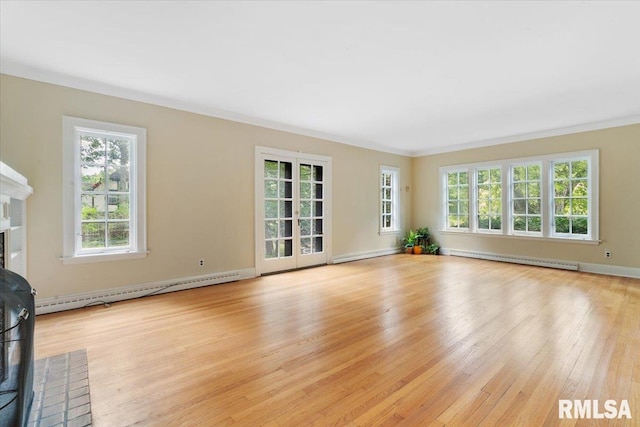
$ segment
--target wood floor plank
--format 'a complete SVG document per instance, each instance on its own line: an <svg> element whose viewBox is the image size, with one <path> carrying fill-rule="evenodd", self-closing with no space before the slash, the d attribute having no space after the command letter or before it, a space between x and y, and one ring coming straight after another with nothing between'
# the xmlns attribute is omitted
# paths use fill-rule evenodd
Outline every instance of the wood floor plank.
<svg viewBox="0 0 640 427"><path fill-rule="evenodd" d="M115 303L108 308L100 306L40 316L36 320L36 358L82 349L87 349L94 426L169 426L270 425L274 426L381 425L482 426L513 425L592 425L584 420L558 420L558 399L628 399L633 420L612 420L608 425L633 425L640 417L640 280L452 257L416 256L402 254L281 274Z"/></svg>

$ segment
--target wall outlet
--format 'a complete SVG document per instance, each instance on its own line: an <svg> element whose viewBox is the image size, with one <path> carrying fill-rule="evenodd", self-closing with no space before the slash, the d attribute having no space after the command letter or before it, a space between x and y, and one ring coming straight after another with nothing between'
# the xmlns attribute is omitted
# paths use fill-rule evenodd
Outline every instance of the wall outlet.
<svg viewBox="0 0 640 427"><path fill-rule="evenodd" d="M610 250L606 249L605 250L605 254L604 252L605 258L611 258L612 256L612 254Z"/></svg>
<svg viewBox="0 0 640 427"><path fill-rule="evenodd" d="M204 259L200 259L199 261L199 265L200 267L204 267Z"/></svg>

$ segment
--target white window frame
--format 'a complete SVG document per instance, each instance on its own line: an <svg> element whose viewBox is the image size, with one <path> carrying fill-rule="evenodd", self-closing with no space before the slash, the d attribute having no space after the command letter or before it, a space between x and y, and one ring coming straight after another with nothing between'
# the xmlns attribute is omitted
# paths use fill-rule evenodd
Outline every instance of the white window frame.
<svg viewBox="0 0 640 427"><path fill-rule="evenodd" d="M470 196L473 200L472 207L474 229L479 233L496 234L502 234L505 227L504 202L504 167L500 164L485 164L474 167L472 172L473 192L470 192ZM500 171L500 186L501 202L500 229L492 228L479 228L479 199L478 195L479 189L478 174L480 170L488 170L490 175L492 170L496 169ZM490 180L488 185L498 185ZM491 217L491 211L489 211L487 216Z"/></svg>
<svg viewBox="0 0 640 427"><path fill-rule="evenodd" d="M401 228L399 214L400 214L399 199L399 183L400 169L396 167L381 165L378 177L379 183L379 234L395 234L399 233ZM383 175L391 175L391 227L384 227L383 214L384 216L383 206L385 201L389 201L384 198L385 189L390 187L383 186Z"/></svg>
<svg viewBox="0 0 640 427"><path fill-rule="evenodd" d="M562 241L571 241L579 243L599 244L599 149L582 151L482 162L440 167L441 215L441 224L440 229L442 233L477 235L541 240ZM589 213L588 222L589 233L585 235L575 235L555 233L554 224L554 203L553 166L554 162L578 161L576 160L588 160L588 209ZM541 205L541 232L529 232L515 231L513 220L513 167L536 163L541 164L541 193L540 197ZM490 231L477 229L478 206L476 169L502 167L502 230ZM459 172L468 171L470 189L469 194L469 229L461 229L448 227L447 215L448 207L447 180L449 172Z"/></svg>
<svg viewBox="0 0 640 427"><path fill-rule="evenodd" d="M444 226L449 230L463 231L468 232L471 225L472 218L470 218L472 207L470 199L471 194L474 190L472 183L473 183L473 178L469 173L468 169L450 169L445 172L443 177L444 183L445 200L444 201ZM449 227L449 216L452 215L449 210L449 204L452 200L456 202L458 211L455 215L460 219L460 203L466 200L459 198L460 197L459 193L461 188L465 186L460 184L459 179L460 173L467 173L467 196L466 201L467 205L467 227L462 227L458 226L454 227ZM449 199L449 173L456 173L458 176L458 182L456 185L458 196L456 199Z"/></svg>
<svg viewBox="0 0 640 427"><path fill-rule="evenodd" d="M118 260L145 257L147 253L146 238L146 129L142 128L67 116L63 116L63 255L62 260L64 264L71 264ZM131 141L130 166L131 170L130 185L130 246L123 248L107 248L95 250L83 250L81 246L81 208L80 145L80 132L88 132L108 136L124 137Z"/></svg>
<svg viewBox="0 0 640 427"><path fill-rule="evenodd" d="M543 163L540 161L531 161L529 162L511 163L508 171L509 177L509 201L508 206L509 228L514 235L539 237L543 237L542 230L544 226L543 217L544 213L545 199L544 195L545 191L543 174ZM514 180L514 167L524 167L526 178L524 181L518 181L517 184L525 184L525 196L517 199L525 202L525 214L515 214L515 193L514 189L516 182ZM529 185L539 183L540 193L538 198L540 201L540 212L538 215L529 213L529 201L537 198L529 196ZM534 231L528 230L528 222L530 218L540 216L540 231ZM531 166L538 166L540 170L540 178L537 180L530 179L528 175L528 168ZM515 216L521 216L525 218L527 230L515 230Z"/></svg>
<svg viewBox="0 0 640 427"><path fill-rule="evenodd" d="M587 175L586 181L589 189L593 184L592 173L590 173L592 166L592 159L588 156L575 156L573 157L564 157L555 159L549 163L549 180L551 185L553 186L555 181L554 178L554 172L553 167L555 163L569 163L577 161L587 161L589 173ZM553 218L555 214L555 194L551 194L549 201L550 205L550 212L552 216L552 225L551 231L552 237L567 238L579 238L580 234L562 233L556 232L555 222ZM587 211L592 212L593 206L592 198L589 193ZM590 221L590 218L587 218L588 228L590 230L592 229ZM571 195L568 199L574 199Z"/></svg>

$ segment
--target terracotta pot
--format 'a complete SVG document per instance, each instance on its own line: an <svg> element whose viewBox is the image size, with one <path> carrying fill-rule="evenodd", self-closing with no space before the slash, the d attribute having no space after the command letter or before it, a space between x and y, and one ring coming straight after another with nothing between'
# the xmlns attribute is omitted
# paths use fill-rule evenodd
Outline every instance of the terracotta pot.
<svg viewBox="0 0 640 427"><path fill-rule="evenodd" d="M420 246L414 246L413 251L414 254L421 254L422 252L422 247Z"/></svg>
<svg viewBox="0 0 640 427"><path fill-rule="evenodd" d="M406 249L406 253L408 254L412 254L413 252L413 247L407 247Z"/></svg>

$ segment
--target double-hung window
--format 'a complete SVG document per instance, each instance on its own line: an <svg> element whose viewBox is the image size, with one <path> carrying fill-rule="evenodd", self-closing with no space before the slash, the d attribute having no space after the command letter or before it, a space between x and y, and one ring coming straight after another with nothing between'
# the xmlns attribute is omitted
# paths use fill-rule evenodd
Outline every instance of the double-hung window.
<svg viewBox="0 0 640 427"><path fill-rule="evenodd" d="M598 149L578 152L557 154L470 164L441 167L442 191L442 217L443 231L474 233L532 238L567 239L598 243Z"/></svg>
<svg viewBox="0 0 640 427"><path fill-rule="evenodd" d="M386 166L380 166L380 233L392 232L396 232L400 229L399 218L399 169L394 167Z"/></svg>
<svg viewBox="0 0 640 427"><path fill-rule="evenodd" d="M589 235L590 202L592 198L590 196L589 159L565 159L552 162L553 186L554 190L553 199L553 235L558 236L576 237Z"/></svg>
<svg viewBox="0 0 640 427"><path fill-rule="evenodd" d="M511 167L511 201L510 205L512 222L511 225L514 234L527 234L540 236L542 231L542 216L541 181L542 177L541 172L541 162L535 162L531 163L516 164Z"/></svg>
<svg viewBox="0 0 640 427"><path fill-rule="evenodd" d="M475 170L476 186L477 226L477 230L492 231L501 230L502 226L502 171L500 167L490 167L486 168L479 168Z"/></svg>
<svg viewBox="0 0 640 427"><path fill-rule="evenodd" d="M64 147L63 177L65 182L63 211L64 255L64 263L99 261L145 256L146 252L145 201L145 175L146 129L70 117L63 117Z"/></svg>
<svg viewBox="0 0 640 427"><path fill-rule="evenodd" d="M466 170L454 171L447 172L446 177L447 186L446 187L447 200L446 207L447 211L446 214L447 228L459 230L469 228L469 175Z"/></svg>

